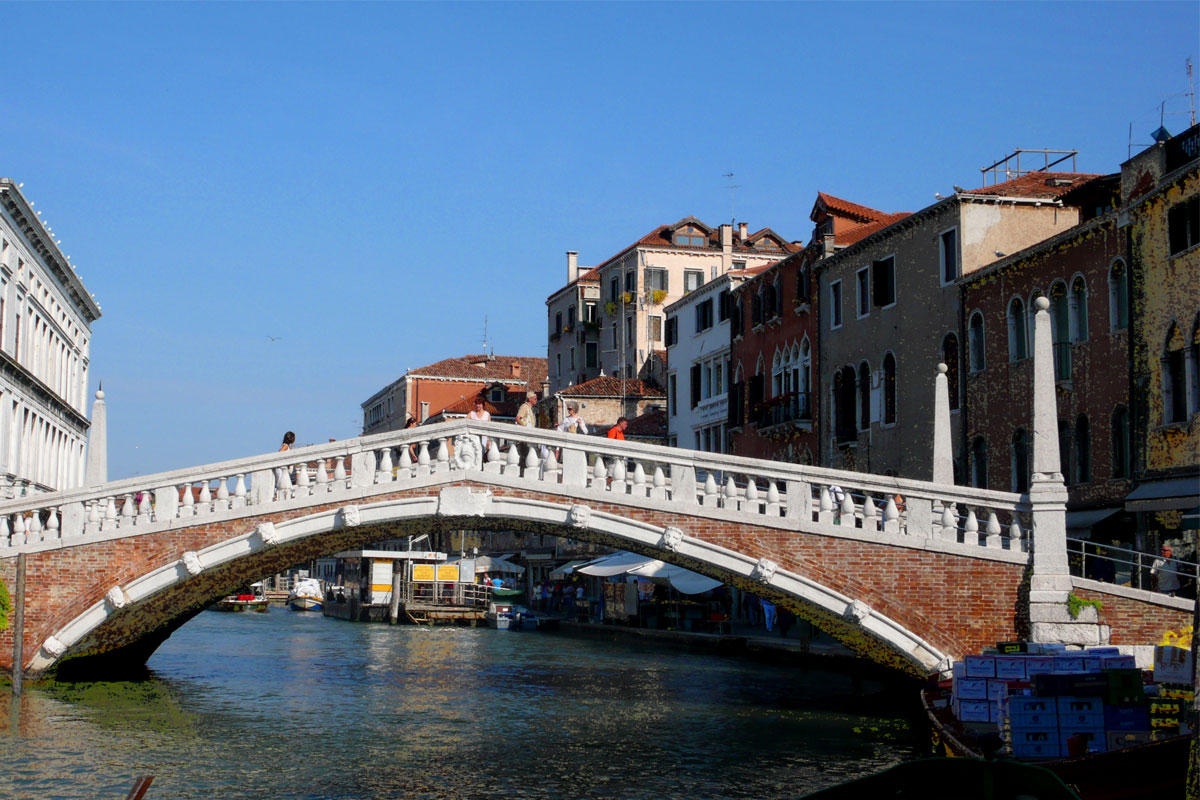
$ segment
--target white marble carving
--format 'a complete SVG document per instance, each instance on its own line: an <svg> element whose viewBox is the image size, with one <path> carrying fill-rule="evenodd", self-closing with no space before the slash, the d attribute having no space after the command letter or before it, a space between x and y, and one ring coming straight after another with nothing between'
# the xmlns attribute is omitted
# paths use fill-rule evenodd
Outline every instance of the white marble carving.
<svg viewBox="0 0 1200 800"><path fill-rule="evenodd" d="M262 522L256 528L256 532L265 546L270 547L279 543L279 536L272 522Z"/></svg>
<svg viewBox="0 0 1200 800"><path fill-rule="evenodd" d="M118 586L113 586L106 594L106 601L115 609L120 609L127 605L128 599L124 591Z"/></svg>
<svg viewBox="0 0 1200 800"><path fill-rule="evenodd" d="M439 494L437 512L437 516L485 516L488 508L492 501L492 493L488 491L475 492L465 486L449 486L442 489Z"/></svg>
<svg viewBox="0 0 1200 800"><path fill-rule="evenodd" d="M586 528L590 522L591 510L589 506L581 504L576 504L571 506L568 516L568 521L571 526L575 528Z"/></svg>
<svg viewBox="0 0 1200 800"><path fill-rule="evenodd" d="M751 577L763 584L769 584L778 568L777 562L764 558L760 558L752 572Z"/></svg>
<svg viewBox="0 0 1200 800"><path fill-rule="evenodd" d="M43 650L54 659L61 657L66 652L67 646L53 636L49 636L42 646Z"/></svg>
<svg viewBox="0 0 1200 800"><path fill-rule="evenodd" d="M343 524L347 527L354 527L361 524L361 519L359 507L353 504L345 506L340 511Z"/></svg>
<svg viewBox="0 0 1200 800"><path fill-rule="evenodd" d="M844 615L846 619L859 623L870 614L870 608L860 600L855 599L847 607Z"/></svg>
<svg viewBox="0 0 1200 800"><path fill-rule="evenodd" d="M661 546L670 551L675 552L681 543L684 537L683 531L677 527L669 527L664 530L662 538Z"/></svg>
<svg viewBox="0 0 1200 800"><path fill-rule="evenodd" d="M478 437L470 435L459 435L454 438L454 451L452 459L455 468L460 470L481 469L483 455L481 442Z"/></svg>
<svg viewBox="0 0 1200 800"><path fill-rule="evenodd" d="M193 551L188 551L183 554L183 563L188 573L193 576L198 575L203 571L203 566L197 553Z"/></svg>

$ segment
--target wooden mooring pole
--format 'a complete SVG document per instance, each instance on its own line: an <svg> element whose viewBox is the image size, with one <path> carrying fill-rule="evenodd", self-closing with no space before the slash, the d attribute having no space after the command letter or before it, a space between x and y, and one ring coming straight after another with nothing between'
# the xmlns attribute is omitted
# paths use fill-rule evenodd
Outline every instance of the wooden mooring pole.
<svg viewBox="0 0 1200 800"><path fill-rule="evenodd" d="M394 572L392 578L392 584L391 597L389 607L389 622L393 625L397 624L399 611L401 586L403 577L399 572Z"/></svg>
<svg viewBox="0 0 1200 800"><path fill-rule="evenodd" d="M26 569L27 554L19 553L17 560L17 570L16 579L13 627L13 647L12 690L14 698L22 693L23 675L23 649L24 625Z"/></svg>

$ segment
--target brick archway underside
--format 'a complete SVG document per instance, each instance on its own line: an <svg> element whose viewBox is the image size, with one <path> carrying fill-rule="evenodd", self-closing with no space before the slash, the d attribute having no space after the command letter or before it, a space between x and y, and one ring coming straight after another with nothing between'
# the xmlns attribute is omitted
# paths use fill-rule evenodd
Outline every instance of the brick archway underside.
<svg viewBox="0 0 1200 800"><path fill-rule="evenodd" d="M429 532L488 528L565 536L637 552L691 569L771 600L839 639L860 656L913 675L925 675L945 660L1019 634L1021 565L731 522L648 508L587 501L587 511L571 515L571 503L556 495L464 482L452 488L490 497L495 504L473 508L439 502L439 486L375 496L359 507L361 523L349 526L341 504L317 505L301 510L250 515L236 520L196 524L155 533L29 554L24 662L32 675L59 667L62 675L89 677L102 671L119 675L140 667L172 632L233 589L307 560L390 538ZM0 667L12 670L12 630L0 632ZM185 553L199 552L206 565L194 576L181 564ZM118 609L105 596L115 585L128 591L132 601ZM685 539L673 550L667 548L662 532L669 527L681 530ZM272 523L280 536L272 546L255 530L262 523ZM0 560L0 577L13 586L14 559ZM767 558L779 568L767 576L753 565ZM45 645L54 636L67 647L60 657Z"/></svg>

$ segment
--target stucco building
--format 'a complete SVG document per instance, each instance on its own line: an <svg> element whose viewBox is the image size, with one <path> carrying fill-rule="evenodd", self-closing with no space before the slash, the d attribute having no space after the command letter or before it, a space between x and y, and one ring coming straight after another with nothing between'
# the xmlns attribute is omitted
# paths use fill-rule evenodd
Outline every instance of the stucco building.
<svg viewBox="0 0 1200 800"><path fill-rule="evenodd" d="M597 269L578 266L578 254L570 250L567 254L567 284L547 298L548 330L547 362L549 377L549 392L553 394L563 388L584 382L600 374L599 341L599 312L598 308L600 293Z"/></svg>
<svg viewBox="0 0 1200 800"><path fill-rule="evenodd" d="M408 370L402 377L384 387L362 403L364 435L402 429L407 419L414 416L421 423L440 413L449 406L482 393L494 404L504 404L512 394L518 396L533 390L543 397L547 378L545 358L478 354L450 358L422 367Z"/></svg>
<svg viewBox="0 0 1200 800"><path fill-rule="evenodd" d="M11 497L22 492L76 488L83 484L88 427L86 400L92 323L102 315L99 307L16 183L4 177L0 181L0 496Z"/></svg>
<svg viewBox="0 0 1200 800"><path fill-rule="evenodd" d="M1079 223L1079 209L1062 202L1063 195L1095 175L1055 172L1036 172L971 191L961 191L911 215L878 223L881 229L816 262L821 298L820 360L825 377L820 400L822 459L824 465L927 479L932 475L934 378L939 361L949 365L953 441L957 443L956 464L962 467L962 403L959 278Z"/></svg>
<svg viewBox="0 0 1200 800"><path fill-rule="evenodd" d="M1156 144L1122 165L1122 229L1127 231L1129 246L1130 298L1134 312L1130 321L1132 388L1133 451L1135 487L1126 501L1126 508L1137 515L1141 549L1153 548L1159 540L1182 539L1180 512L1200 505L1200 220L1200 126L1194 126L1182 134Z"/></svg>
<svg viewBox="0 0 1200 800"><path fill-rule="evenodd" d="M651 411L661 410L665 403L666 395L664 391L639 379L602 376L562 390L544 401L543 405L550 405L550 424L555 426L564 416L566 403L572 400L580 404L579 415L587 425L591 434L603 434L622 416L626 417L632 426L636 419ZM656 429L651 418L635 426L635 434L641 438L652 437Z"/></svg>

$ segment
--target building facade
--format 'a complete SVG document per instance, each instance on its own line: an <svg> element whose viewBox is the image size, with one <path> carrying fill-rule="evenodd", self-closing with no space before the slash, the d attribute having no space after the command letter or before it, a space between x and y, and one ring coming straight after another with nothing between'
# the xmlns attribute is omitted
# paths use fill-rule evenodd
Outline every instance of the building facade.
<svg viewBox="0 0 1200 800"><path fill-rule="evenodd" d="M512 395L520 396L529 391L536 391L540 398L544 396L547 377L545 358L479 354L445 359L430 365L410 370L403 376L377 392L360 405L363 411L363 435L402 429L410 416L421 423L440 413L449 406L485 392L488 400L496 404L504 403Z"/></svg>
<svg viewBox="0 0 1200 800"><path fill-rule="evenodd" d="M1127 499L1126 508L1137 515L1140 548L1157 550L1158 542L1184 540L1181 512L1200 505L1200 165L1200 126L1194 126L1182 134L1160 142L1122 165L1122 226L1128 235L1131 302L1134 312L1130 321L1132 388L1133 455L1135 487Z"/></svg>
<svg viewBox="0 0 1200 800"><path fill-rule="evenodd" d="M572 400L579 404L579 414L593 435L606 433L622 416L626 417L634 428L636 437L649 440L659 428L655 428L653 415L635 425L639 418L653 411L661 411L667 396L661 389L637 379L608 376L601 376L580 384L566 388L545 400L543 404L551 406L547 415L554 426L565 417L565 405Z"/></svg>
<svg viewBox="0 0 1200 800"><path fill-rule="evenodd" d="M0 496L11 497L24 492L68 489L83 486L88 428L86 397L90 354L91 324L101 316L100 308L14 181L0 178L0 373Z"/></svg>
<svg viewBox="0 0 1200 800"><path fill-rule="evenodd" d="M549 377L549 392L553 394L566 387L582 383L600 374L599 295L598 270L578 266L577 252L571 251L567 253L567 285L547 298L548 332L547 362Z"/></svg>
<svg viewBox="0 0 1200 800"><path fill-rule="evenodd" d="M922 210L894 221L880 220L878 230L816 262L821 300L820 359L825 377L820 400L822 462L828 466L925 479L932 477L934 379L939 362L949 365L950 401L956 468L961 480L962 403L959 278L1078 224L1079 209L1064 203L1060 197L1094 175L1038 172L972 191L961 191Z"/></svg>

